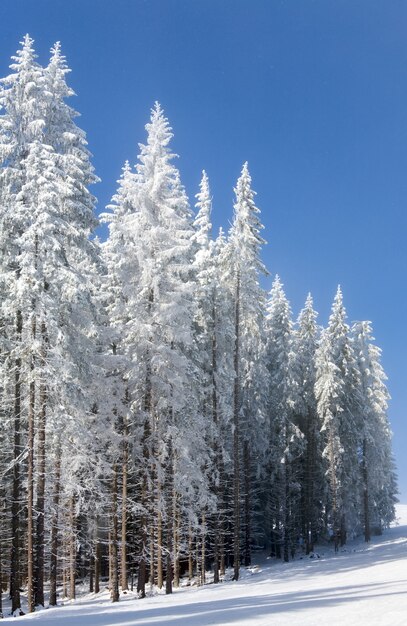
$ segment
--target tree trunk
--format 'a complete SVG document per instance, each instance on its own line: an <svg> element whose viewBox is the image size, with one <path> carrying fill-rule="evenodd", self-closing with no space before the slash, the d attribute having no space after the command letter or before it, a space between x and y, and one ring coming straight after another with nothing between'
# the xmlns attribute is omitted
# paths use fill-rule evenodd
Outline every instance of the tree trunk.
<svg viewBox="0 0 407 626"><path fill-rule="evenodd" d="M220 433L218 432L219 426L218 405L217 382L217 338L216 334L217 326L215 295L213 292L212 303L212 321L213 325L212 332L212 388L212 416L215 427L214 453L215 465L215 477L213 487L214 494L218 502L216 510L213 517L214 521L214 557L213 568L214 576L213 581L215 584L219 583L219 568L220 564L219 545L220 520L219 509L219 486L221 469L220 452L220 445L218 439Z"/></svg>
<svg viewBox="0 0 407 626"><path fill-rule="evenodd" d="M60 487L61 463L59 446L56 453L55 470L55 478L53 498L53 508L51 522L51 544L50 567L50 591L49 606L57 606L57 578L58 556L58 525L59 509Z"/></svg>
<svg viewBox="0 0 407 626"><path fill-rule="evenodd" d="M234 534L233 542L234 562L234 573L233 580L237 581L239 579L240 565L240 432L240 418L239 414L240 410L240 378L239 374L240 358L240 276L239 272L237 276L235 303L235 335L234 358L234 392L233 425L234 429L233 436L233 468L234 472L233 476L234 488L233 512Z"/></svg>
<svg viewBox="0 0 407 626"><path fill-rule="evenodd" d="M69 554L69 580L70 584L69 599L71 600L75 599L76 595L76 525L75 504L75 500L74 496L71 496L70 501L70 531Z"/></svg>
<svg viewBox="0 0 407 626"><path fill-rule="evenodd" d="M128 432L127 417L124 417L123 428L123 434L124 438L123 445L122 476L122 508L121 531L121 583L122 591L128 591L127 558L127 496L128 456Z"/></svg>
<svg viewBox="0 0 407 626"><path fill-rule="evenodd" d="M306 436L307 442L306 457L305 480L305 515L304 530L305 548L307 556L314 548L315 520L314 505L314 482L316 479L315 473L316 453L315 449L316 443L315 429L312 422L312 414L308 410Z"/></svg>
<svg viewBox="0 0 407 626"><path fill-rule="evenodd" d="M179 549L179 527L180 523L178 507L177 502L177 495L174 488L173 495L173 535L174 557L174 565L173 563L174 574L173 578L174 580L174 585L177 589L179 587L180 579L180 572Z"/></svg>
<svg viewBox="0 0 407 626"><path fill-rule="evenodd" d="M364 518L364 537L366 542L369 542L371 538L370 522L369 499L368 467L367 456L367 442L365 438L363 441L363 457L362 466L363 482L363 486Z"/></svg>
<svg viewBox="0 0 407 626"><path fill-rule="evenodd" d="M337 549L337 545L339 528L338 511L337 488L337 481L335 463L334 450L333 433L331 428L329 434L329 448L330 452L329 465L330 483L332 494L332 509L333 529L335 545L335 550Z"/></svg>
<svg viewBox="0 0 407 626"><path fill-rule="evenodd" d="M150 514L153 509L152 503L149 503L147 494L148 486L147 474L149 461L149 450L148 441L150 433L148 417L144 423L143 442L143 463L141 481L141 503L142 510L140 523L141 527L140 531L141 537L140 555L137 585L137 591L141 598L144 598L146 594L145 589L147 578L147 572L148 528L147 516L148 506L150 509ZM151 395L149 389L149 374L146 383L146 390L145 403L144 407L148 416L151 409ZM154 562L153 551L151 554L151 562Z"/></svg>
<svg viewBox="0 0 407 626"><path fill-rule="evenodd" d="M154 539L155 539L154 525L152 524L151 523L150 534L150 586L151 590L153 590L154 582L154 577L155 557L155 543Z"/></svg>
<svg viewBox="0 0 407 626"><path fill-rule="evenodd" d="M101 545L99 537L99 521L97 518L96 523L97 527L96 530L96 534L95 557L94 561L95 565L95 574L94 578L95 578L94 588L95 594L100 593L100 586L101 564Z"/></svg>
<svg viewBox="0 0 407 626"><path fill-rule="evenodd" d="M206 580L205 576L206 566L206 516L204 512L202 515L202 532L201 555L201 585L205 585Z"/></svg>
<svg viewBox="0 0 407 626"><path fill-rule="evenodd" d="M45 507L45 477L46 469L45 465L46 453L45 441L46 425L47 390L44 382L40 384L39 399L39 411L37 435L38 435L37 454L37 502L36 506L37 510L36 543L36 560L35 577L36 581L35 588L35 603L40 606L44 606L44 557L45 535L44 525ZM45 323L43 321L41 325L42 347L42 364L45 365L47 340Z"/></svg>
<svg viewBox="0 0 407 626"><path fill-rule="evenodd" d="M11 608L12 614L21 614L20 585L20 498L21 486L20 465L21 441L21 359L18 355L15 361L14 396L14 436L13 457L14 461L13 468L12 496L11 513L11 542L10 592L12 605ZM20 350L22 329L23 325L21 312L19 309L16 314L16 344Z"/></svg>
<svg viewBox="0 0 407 626"><path fill-rule="evenodd" d="M93 593L94 591L94 568L95 570L94 563L94 556L92 552L91 552L89 556L89 593Z"/></svg>
<svg viewBox="0 0 407 626"><path fill-rule="evenodd" d="M111 598L112 602L119 602L119 588L118 565L118 522L117 499L118 486L117 483L117 466L115 462L113 468L112 493L111 516L111 572L110 576L111 586Z"/></svg>
<svg viewBox="0 0 407 626"><path fill-rule="evenodd" d="M244 500L245 533L244 556L244 565L247 567L251 565L251 522L250 499L250 460L249 443L245 439L243 453L244 471L245 489Z"/></svg>
<svg viewBox="0 0 407 626"><path fill-rule="evenodd" d="M166 521L166 540L167 544L166 571L166 594L172 594L172 580L173 572L172 567L173 545L173 495L174 491L173 476L173 457L172 442L170 438L168 445L168 465L166 475L166 479L167 483L166 488L167 510Z"/></svg>
<svg viewBox="0 0 407 626"><path fill-rule="evenodd" d="M283 470L284 474L284 546L283 550L284 562L289 562L290 534L290 512L289 489L290 484L289 467L289 461L286 454L284 458L285 461ZM286 445L288 445L288 441L286 439Z"/></svg>
<svg viewBox="0 0 407 626"><path fill-rule="evenodd" d="M0 540L0 619L3 618L3 606L2 602L3 584L3 580L2 559L2 544Z"/></svg>
<svg viewBox="0 0 407 626"><path fill-rule="evenodd" d="M28 455L27 478L27 590L28 612L35 612L34 577L34 513L33 509L34 499L34 432L35 410L34 356L31 355L29 394L28 417ZM36 327L35 319L32 323L32 341L35 341Z"/></svg>
<svg viewBox="0 0 407 626"><path fill-rule="evenodd" d="M163 586L163 565L162 561L163 543L163 532L162 515L160 511L158 511L157 516L157 585L160 590ZM160 493L160 489L158 486L158 493Z"/></svg>
<svg viewBox="0 0 407 626"><path fill-rule="evenodd" d="M150 538L150 584L154 585L154 526L152 518L154 509L154 494L148 494L148 473L150 466L150 440L153 421L152 385L151 378L151 367L148 353L147 358L144 403L144 408L146 416L144 424L142 444L143 446L143 465L141 469L141 505L142 509L141 520L141 537L140 556L138 573L137 590L141 598L144 598L146 594L145 589L147 578L147 562L148 542ZM154 291L150 288L149 294L148 315L150 315L154 299ZM153 538L152 542L148 530L148 513L150 513L151 531Z"/></svg>
<svg viewBox="0 0 407 626"><path fill-rule="evenodd" d="M190 524L189 526L188 537L188 576L189 584L191 584L193 576L193 539L192 528Z"/></svg>

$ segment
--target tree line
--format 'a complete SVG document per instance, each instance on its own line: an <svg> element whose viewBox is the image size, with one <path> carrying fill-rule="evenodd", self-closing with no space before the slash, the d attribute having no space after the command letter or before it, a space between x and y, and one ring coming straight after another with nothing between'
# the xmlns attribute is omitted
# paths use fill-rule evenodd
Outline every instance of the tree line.
<svg viewBox="0 0 407 626"><path fill-rule="evenodd" d="M13 615L22 613L21 592L26 587L29 612L45 604L45 589L53 606L59 597L75 598L76 582L87 580L91 592L107 584L114 602L132 586L143 597L157 586L170 593L183 576L192 584L219 583L230 566L237 581L241 565L250 566L253 550L267 549L270 555L289 561L301 548L310 554L316 541L328 541L332 535L336 544L363 532L366 540L393 521L397 489L387 410L389 396L370 322L347 323L341 288L337 290L327 328L320 327L310 294L296 322L278 275L267 295L259 282L268 273L261 259L262 227L247 162L236 183L233 221L228 233L211 234L212 197L205 171L192 211L170 148L172 130L158 102L152 110L136 166L125 163L115 196L100 220L109 226L106 242L95 239L95 199L89 187L97 182L84 132L76 125L77 112L65 101L74 94L65 80L69 70L59 44L53 46L48 66L38 64L31 39L27 34L0 86L0 440L0 582L10 593Z"/></svg>

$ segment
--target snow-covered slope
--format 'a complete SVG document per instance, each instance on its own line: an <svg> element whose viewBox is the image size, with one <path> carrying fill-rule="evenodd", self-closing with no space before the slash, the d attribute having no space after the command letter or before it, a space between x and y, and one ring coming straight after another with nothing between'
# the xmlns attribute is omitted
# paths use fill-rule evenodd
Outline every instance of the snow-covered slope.
<svg viewBox="0 0 407 626"><path fill-rule="evenodd" d="M118 605L111 605L106 591L98 596L87 595L74 603L28 615L17 620L21 624L31 620L45 626L150 626L154 625L183 626L233 625L248 626L351 626L407 626L407 505L398 505L399 525L388 530L382 537L374 538L369 546L359 542L348 546L346 550L335 555L331 550L321 550L318 558L304 558L288 564L276 564L266 560L244 571L241 581L176 591L172 596L155 596L141 601L129 596L123 597ZM17 622L12 618L7 618L2 623Z"/></svg>

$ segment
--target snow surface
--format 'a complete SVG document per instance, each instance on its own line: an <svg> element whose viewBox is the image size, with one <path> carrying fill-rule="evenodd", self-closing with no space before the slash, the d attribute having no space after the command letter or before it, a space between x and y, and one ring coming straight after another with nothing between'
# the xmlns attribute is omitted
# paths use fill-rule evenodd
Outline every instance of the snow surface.
<svg viewBox="0 0 407 626"><path fill-rule="evenodd" d="M359 541L349 545L336 555L330 548L321 548L318 558L305 557L288 564L260 558L256 566L242 570L242 580L197 588L182 588L170 596L158 595L140 601L132 595L122 596L119 604L111 605L106 590L98 594L86 594L77 601L18 618L17 623L33 620L45 626L146 626L157 625L180 626L237 626L317 626L321 624L332 626L407 626L407 505L397 505L399 525L392 527L381 537L375 537L369 546ZM16 622L15 618L9 617L1 623Z"/></svg>

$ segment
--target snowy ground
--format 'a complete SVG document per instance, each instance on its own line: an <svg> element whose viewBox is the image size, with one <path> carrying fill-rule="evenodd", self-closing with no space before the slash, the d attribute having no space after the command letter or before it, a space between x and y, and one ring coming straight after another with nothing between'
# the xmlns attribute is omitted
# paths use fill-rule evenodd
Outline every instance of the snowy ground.
<svg viewBox="0 0 407 626"><path fill-rule="evenodd" d="M330 626L407 626L407 505L398 505L399 524L380 538L374 538L370 545L356 543L336 555L329 549L320 550L320 559L303 559L287 564L276 564L266 560L247 570L242 570L242 580L216 585L178 590L171 596L160 595L140 600L130 596L122 597L118 605L110 604L106 591L98 595L85 595L74 603L38 612L18 619L19 624L33 619L36 624L67 626L206 626L210 625L271 626L316 626L323 624ZM2 623L15 622L14 618L6 618Z"/></svg>

